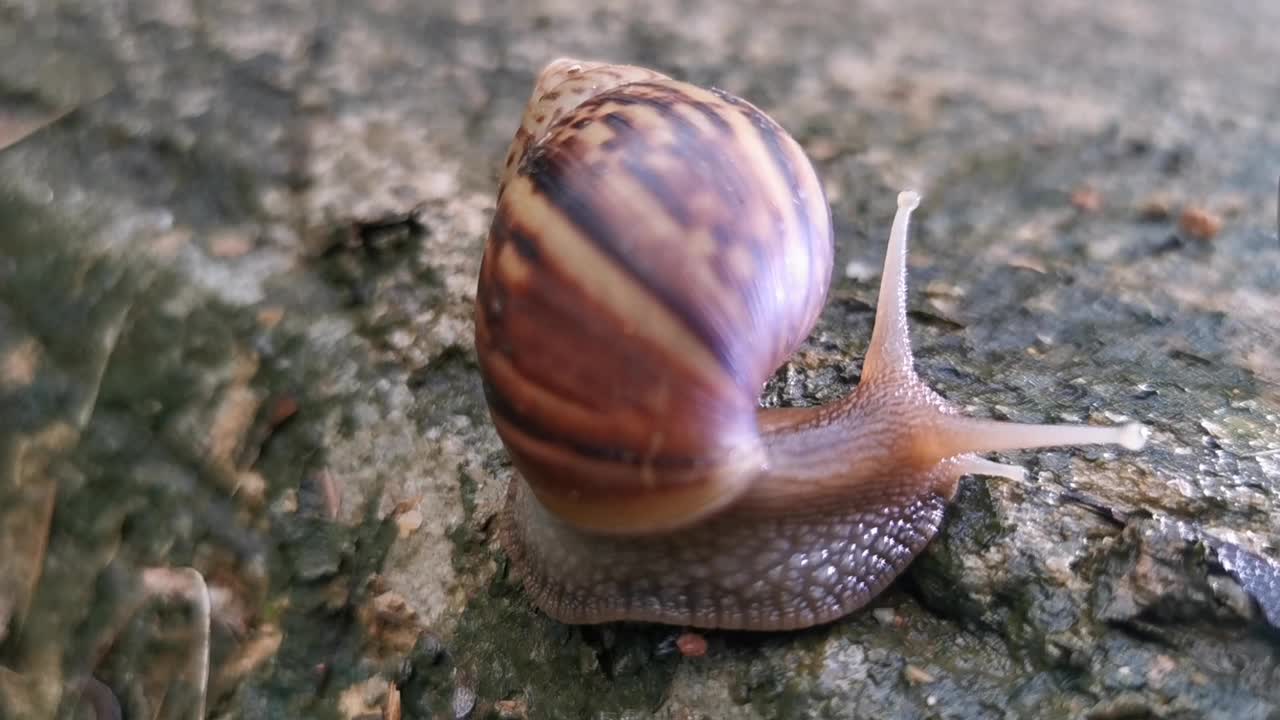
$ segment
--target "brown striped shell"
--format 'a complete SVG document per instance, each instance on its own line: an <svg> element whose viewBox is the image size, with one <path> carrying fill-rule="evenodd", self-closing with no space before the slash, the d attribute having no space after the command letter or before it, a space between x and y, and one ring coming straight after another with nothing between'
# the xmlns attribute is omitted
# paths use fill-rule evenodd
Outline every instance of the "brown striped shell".
<svg viewBox="0 0 1280 720"><path fill-rule="evenodd" d="M476 341L486 396L499 435L519 472L543 505L571 524L590 530L636 534L685 526L737 498L765 468L756 413L761 386L811 331L828 292L833 256L832 221L820 181L799 145L760 109L727 93L699 88L641 68L559 60L544 69L507 157L495 215L486 243L477 292Z"/></svg>

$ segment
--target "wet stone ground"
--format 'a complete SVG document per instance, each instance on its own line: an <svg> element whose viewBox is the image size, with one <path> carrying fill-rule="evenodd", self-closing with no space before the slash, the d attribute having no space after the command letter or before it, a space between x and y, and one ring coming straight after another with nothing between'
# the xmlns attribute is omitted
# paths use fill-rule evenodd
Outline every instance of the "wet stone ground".
<svg viewBox="0 0 1280 720"><path fill-rule="evenodd" d="M1280 718L1280 320L1279 162L1280 5L1264 2L891 2L705 3L656 0L627 11L585 2L485 3L237 0L230 2L0 0L0 718L111 717L320 718ZM905 576L866 610L827 626L786 634L707 633L704 657L682 656L675 629L640 625L562 626L530 608L493 537L493 519L512 470L489 422L478 384L470 312L498 165L539 66L559 54L634 62L747 97L770 113L806 147L827 186L837 231L837 269L820 326L766 387L765 405L809 405L843 395L857 381L872 322L880 261L897 190L915 186L925 195L912 238L910 310L919 371L938 391L973 413L1029 421L1144 421L1153 433L1142 453L1083 450L1008 454L1033 481L966 479L941 533Z"/></svg>

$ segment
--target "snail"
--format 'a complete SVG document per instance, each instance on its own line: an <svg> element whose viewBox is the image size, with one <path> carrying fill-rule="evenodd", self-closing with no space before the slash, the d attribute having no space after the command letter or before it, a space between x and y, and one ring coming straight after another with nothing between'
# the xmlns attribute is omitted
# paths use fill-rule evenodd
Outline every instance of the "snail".
<svg viewBox="0 0 1280 720"><path fill-rule="evenodd" d="M758 399L765 383L810 333L826 301L835 248L830 210L818 175L797 142L755 105L722 91L698 87L641 67L559 59L542 69L500 174L496 207L481 259L474 320L480 372L490 417L515 469L500 516L499 540L533 604L560 622L582 624L626 620L705 628L785 630L825 623L855 611L887 587L935 535L963 474L1024 478L1023 469L980 458L977 453L1049 446L1115 444L1137 451L1146 441L1144 426L1030 425L963 416L914 373L905 307L907 223L920 195L902 191L891 228L872 335L858 385L849 395L824 406L762 409Z"/></svg>

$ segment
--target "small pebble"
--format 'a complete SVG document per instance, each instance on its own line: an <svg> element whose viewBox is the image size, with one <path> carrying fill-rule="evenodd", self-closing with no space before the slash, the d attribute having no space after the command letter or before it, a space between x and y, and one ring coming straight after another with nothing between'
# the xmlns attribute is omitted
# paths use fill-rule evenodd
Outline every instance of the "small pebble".
<svg viewBox="0 0 1280 720"><path fill-rule="evenodd" d="M1102 196L1100 192L1093 188L1088 186L1081 186L1072 191L1070 199L1071 204L1078 209L1084 212L1096 212L1102 207Z"/></svg>
<svg viewBox="0 0 1280 720"><path fill-rule="evenodd" d="M1157 193L1147 197L1139 203L1137 209L1138 215L1141 220L1154 222L1166 220L1171 216L1173 201L1167 194Z"/></svg>
<svg viewBox="0 0 1280 720"><path fill-rule="evenodd" d="M911 664L907 664L904 669L904 677L911 685L917 685L933 683L935 679L932 675L920 667Z"/></svg>
<svg viewBox="0 0 1280 720"><path fill-rule="evenodd" d="M894 608L888 607L883 607L879 608L875 608L872 612L873 617L883 626L894 626L896 619L896 612Z"/></svg>
<svg viewBox="0 0 1280 720"><path fill-rule="evenodd" d="M1223 223L1221 217L1205 209L1196 207L1189 207L1183 210L1178 222L1180 229L1199 240L1210 240L1220 232Z"/></svg>
<svg viewBox="0 0 1280 720"><path fill-rule="evenodd" d="M399 538L403 539L408 537L422 526L424 519L421 511L415 508L395 517Z"/></svg>
<svg viewBox="0 0 1280 720"><path fill-rule="evenodd" d="M242 233L235 231L220 231L212 235L209 239L209 250L213 256L223 258L231 258L243 256L253 249L253 243L251 239Z"/></svg>
<svg viewBox="0 0 1280 720"><path fill-rule="evenodd" d="M700 634L691 632L684 632L677 638L676 643L679 650L684 657L701 657L705 655L707 651L707 642L704 636Z"/></svg>
<svg viewBox="0 0 1280 720"><path fill-rule="evenodd" d="M285 312L284 308L277 306L268 306L259 310L257 314L257 319L260 326L266 329L271 329L277 326L283 319Z"/></svg>
<svg viewBox="0 0 1280 720"><path fill-rule="evenodd" d="M467 685L459 684L455 687L451 701L451 707L455 720L465 720L470 717L475 708L477 696L475 689Z"/></svg>
<svg viewBox="0 0 1280 720"><path fill-rule="evenodd" d="M514 699L509 700L501 700L494 703L494 711L501 720L525 720L528 716L527 705L524 700Z"/></svg>

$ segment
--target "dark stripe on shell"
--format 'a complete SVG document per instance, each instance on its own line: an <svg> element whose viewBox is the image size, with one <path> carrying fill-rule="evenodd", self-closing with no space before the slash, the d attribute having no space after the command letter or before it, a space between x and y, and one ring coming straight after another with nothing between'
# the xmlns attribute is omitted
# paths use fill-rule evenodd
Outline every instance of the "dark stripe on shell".
<svg viewBox="0 0 1280 720"><path fill-rule="evenodd" d="M523 434L543 443L568 450L582 457L599 461L630 465L648 465L655 468L676 469L686 469L715 464L715 458L658 455L647 458L636 452L613 446L589 444L563 434L551 432L534 417L521 412L511 404L501 390L487 378L482 378L483 393L492 413Z"/></svg>
<svg viewBox="0 0 1280 720"><path fill-rule="evenodd" d="M575 435L550 428L540 422L540 416L521 411L507 399L503 392L504 384L496 384L487 373L481 372L485 396L493 413L525 435L538 441L593 460L638 466L647 465L656 469L682 470L719 464L719 459L712 457L692 457L676 454L662 454L650 456L634 448L629 449L583 441ZM493 265L504 248L515 248L522 243L539 258L545 258L544 250L540 245L541 237L512 219L506 206L500 206L491 227L489 242L490 246L482 260L484 295L489 301L482 304L488 350L509 358L514 356L514 348L505 329L506 323L524 321L515 317L504 317L504 306L513 301L518 309L524 301L511 299L504 275ZM545 262L536 265L536 272L544 276L543 282L572 283L573 268ZM534 379L523 375L519 382L533 383ZM487 348L477 348L482 355Z"/></svg>
<svg viewBox="0 0 1280 720"><path fill-rule="evenodd" d="M621 160L623 168L636 179L640 181L645 187L663 207L664 211L683 227L689 227L693 221L688 208L674 188L670 187L663 175L655 171L646 160L644 149L630 145L629 151Z"/></svg>
<svg viewBox="0 0 1280 720"><path fill-rule="evenodd" d="M718 109L705 102L690 100L689 105L699 111L718 131L727 136L732 135L733 133L732 125L723 117Z"/></svg>
<svg viewBox="0 0 1280 720"><path fill-rule="evenodd" d="M648 162L658 149L648 143L644 133L637 133L632 122L619 112L609 112L599 119L615 133L612 139L616 141L614 148L626 148L626 153L621 160L623 167L633 176L638 179L663 207L667 214L671 216L682 226L687 226L693 223L684 202L663 176L652 169Z"/></svg>
<svg viewBox="0 0 1280 720"><path fill-rule="evenodd" d="M813 232L812 219L809 215L807 202L796 194L800 186L791 156L783 145L784 130L760 110L752 105L722 90L715 89L714 93L723 100L736 106L756 129L760 139L772 160L775 167L784 179L787 188L791 190L791 202L797 224L796 229L807 236L805 242L810 245L816 240L809 235ZM801 290L804 296L802 307L809 308L813 306L814 283L806 282ZM820 182L817 187L812 189L821 192Z"/></svg>
<svg viewBox="0 0 1280 720"><path fill-rule="evenodd" d="M743 189L730 183L728 179L737 177L737 173L720 162L719 154L706 152L707 146L720 142L729 142L733 131L731 125L713 108L705 103L697 102L678 89L663 85L648 83L632 83L628 88L644 88L652 94L616 94L601 98L604 102L626 106L646 107L653 110L672 126L677 154L684 157L695 157L710 166L710 175L721 180L712 184L711 189L715 190L729 208L742 207L745 203ZM677 107L682 105L695 106L713 120L714 125L725 137L719 138L709 137L693 122L680 113ZM612 138L606 144L611 150L616 146ZM624 144L619 137L617 143Z"/></svg>
<svg viewBox="0 0 1280 720"><path fill-rule="evenodd" d="M708 103L696 99L674 86L648 81L642 81L628 84L626 88L644 88L650 95L632 96L625 96L632 100L651 96L663 98L666 104L670 105L681 104L697 110L718 132L729 136L734 132L731 125L723 116L720 109ZM711 91L722 99L728 99L725 95L719 92ZM620 101L620 97L613 97L609 100Z"/></svg>
<svg viewBox="0 0 1280 720"><path fill-rule="evenodd" d="M532 264L536 266L541 264L541 252L537 245L536 240L533 236L503 222L504 229L508 233L510 241L520 255Z"/></svg>
<svg viewBox="0 0 1280 720"><path fill-rule="evenodd" d="M693 333L735 381L742 382L740 374L726 348L718 340L718 336L702 316L698 307L687 304L678 295L654 280L636 271L613 242L613 234L608 214L591 203L594 174L580 158L581 152L569 138L561 142L539 146L530 156L538 159L527 163L520 170L529 177L535 190L562 213L567 222L577 227L583 236L651 294Z"/></svg>

